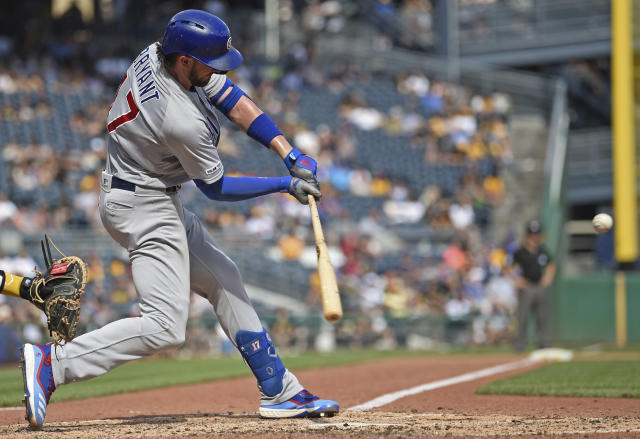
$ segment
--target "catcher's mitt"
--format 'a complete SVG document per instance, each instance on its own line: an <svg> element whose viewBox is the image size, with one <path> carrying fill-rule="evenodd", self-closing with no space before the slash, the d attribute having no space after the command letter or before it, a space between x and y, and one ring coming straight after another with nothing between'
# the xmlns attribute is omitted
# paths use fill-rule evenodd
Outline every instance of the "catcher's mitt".
<svg viewBox="0 0 640 439"><path fill-rule="evenodd" d="M49 244L50 238L45 235L45 240L41 242L46 269L44 273L36 272L36 276L29 287L29 295L32 302L45 313L47 317L49 332L57 346L69 341L75 337L80 315L80 302L88 279L87 266L83 260L75 256L66 256L54 246L63 258L53 260Z"/></svg>

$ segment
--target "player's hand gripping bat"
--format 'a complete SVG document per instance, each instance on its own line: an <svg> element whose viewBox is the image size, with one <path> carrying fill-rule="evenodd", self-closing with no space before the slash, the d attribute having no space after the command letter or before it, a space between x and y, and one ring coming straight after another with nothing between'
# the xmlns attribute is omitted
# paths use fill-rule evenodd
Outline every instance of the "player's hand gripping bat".
<svg viewBox="0 0 640 439"><path fill-rule="evenodd" d="M310 194L308 198L311 215L318 260L318 274L320 283L323 311L326 320L333 323L338 321L342 318L343 312L336 279L335 272L331 264L318 212L315 198Z"/></svg>

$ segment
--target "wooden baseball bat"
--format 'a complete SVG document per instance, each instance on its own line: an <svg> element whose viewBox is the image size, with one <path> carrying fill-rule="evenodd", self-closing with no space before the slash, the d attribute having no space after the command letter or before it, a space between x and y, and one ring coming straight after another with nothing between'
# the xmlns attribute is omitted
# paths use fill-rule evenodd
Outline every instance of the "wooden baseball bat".
<svg viewBox="0 0 640 439"><path fill-rule="evenodd" d="M338 321L342 318L343 312L334 269L330 262L327 245L326 245L315 199L312 195L308 196L316 247L318 262L318 274L320 283L323 311L326 320L333 323Z"/></svg>

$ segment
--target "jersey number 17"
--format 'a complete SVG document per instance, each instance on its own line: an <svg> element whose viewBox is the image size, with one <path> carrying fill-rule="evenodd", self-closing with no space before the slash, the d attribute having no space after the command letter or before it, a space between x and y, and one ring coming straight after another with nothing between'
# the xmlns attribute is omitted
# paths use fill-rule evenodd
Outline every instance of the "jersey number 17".
<svg viewBox="0 0 640 439"><path fill-rule="evenodd" d="M132 92L130 88L126 94L126 98L129 110L128 112L117 117L107 124L109 133L118 128L119 126L136 118L139 112L139 109L136 104ZM120 91L122 85L127 79L126 73L116 93L116 100Z"/></svg>

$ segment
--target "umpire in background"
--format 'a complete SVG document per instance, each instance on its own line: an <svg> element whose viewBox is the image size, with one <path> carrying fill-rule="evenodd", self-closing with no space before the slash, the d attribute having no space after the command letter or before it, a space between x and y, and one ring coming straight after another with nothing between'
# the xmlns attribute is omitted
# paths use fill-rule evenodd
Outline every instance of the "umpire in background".
<svg viewBox="0 0 640 439"><path fill-rule="evenodd" d="M547 291L552 282L555 275L555 265L547 251L542 244L543 237L540 221L532 220L526 226L526 236L520 248L514 253L513 262L515 284L518 291L518 301L517 312L518 326L515 345L516 350L523 351L527 346L527 332L530 312L534 312L536 321L537 343L539 348L543 348L549 345L547 322Z"/></svg>

